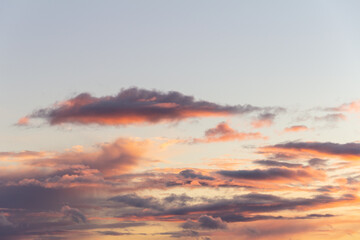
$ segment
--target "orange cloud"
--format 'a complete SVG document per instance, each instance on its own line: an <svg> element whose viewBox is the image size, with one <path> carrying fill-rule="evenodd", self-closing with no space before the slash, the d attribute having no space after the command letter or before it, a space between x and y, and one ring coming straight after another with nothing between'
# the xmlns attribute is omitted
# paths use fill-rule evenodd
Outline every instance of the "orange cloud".
<svg viewBox="0 0 360 240"><path fill-rule="evenodd" d="M257 132L251 133L239 132L230 127L227 123L223 122L221 122L214 128L208 129L205 133L205 137L203 138L196 138L190 143L207 143L218 142L235 141L239 141L255 139L267 139L261 133Z"/></svg>
<svg viewBox="0 0 360 240"><path fill-rule="evenodd" d="M89 152L73 151L61 153L47 159L33 160L31 165L40 167L43 166L52 167L82 165L99 171L105 175L112 175L127 172L137 166L140 162L144 162L143 154L144 154L149 143L146 141L135 141L130 139L120 138L111 143L100 144L97 151Z"/></svg>
<svg viewBox="0 0 360 240"><path fill-rule="evenodd" d="M29 124L29 117L23 117L19 119L16 125L21 126L25 126Z"/></svg>
<svg viewBox="0 0 360 240"><path fill-rule="evenodd" d="M303 125L295 125L284 129L284 132L295 132L306 131L310 129L307 126Z"/></svg>
<svg viewBox="0 0 360 240"><path fill-rule="evenodd" d="M332 108L332 110L346 112L360 112L360 100L357 100L349 103L343 104L341 106L334 108Z"/></svg>

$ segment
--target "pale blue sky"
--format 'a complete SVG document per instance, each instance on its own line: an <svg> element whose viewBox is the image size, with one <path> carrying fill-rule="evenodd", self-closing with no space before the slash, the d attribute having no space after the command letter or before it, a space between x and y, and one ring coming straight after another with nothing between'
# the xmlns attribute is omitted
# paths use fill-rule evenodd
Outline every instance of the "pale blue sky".
<svg viewBox="0 0 360 240"><path fill-rule="evenodd" d="M57 130L44 129L26 130L12 126L19 118L40 107L44 107L78 93L86 91L98 96L115 94L123 87L134 86L167 91L174 90L206 100L227 104L279 105L306 108L321 106L332 106L358 99L360 86L360 28L360 1L165 1L11 1L0 2L0 111L1 117L0 126L2 150L18 149L13 144L28 135L37 134L42 145L46 135ZM34 141L23 140L30 147L35 146Z"/></svg>

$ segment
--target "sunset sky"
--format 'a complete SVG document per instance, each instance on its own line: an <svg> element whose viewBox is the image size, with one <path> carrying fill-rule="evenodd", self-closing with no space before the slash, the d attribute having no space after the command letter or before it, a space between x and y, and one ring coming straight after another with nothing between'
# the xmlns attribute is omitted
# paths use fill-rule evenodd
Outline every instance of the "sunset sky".
<svg viewBox="0 0 360 240"><path fill-rule="evenodd" d="M360 2L349 0L260 1L206 0L70 0L58 1L36 0L2 0L0 7L0 239L9 240L138 240L142 239L157 240L177 239L202 240L282 240L333 240L360 239L360 99Z"/></svg>

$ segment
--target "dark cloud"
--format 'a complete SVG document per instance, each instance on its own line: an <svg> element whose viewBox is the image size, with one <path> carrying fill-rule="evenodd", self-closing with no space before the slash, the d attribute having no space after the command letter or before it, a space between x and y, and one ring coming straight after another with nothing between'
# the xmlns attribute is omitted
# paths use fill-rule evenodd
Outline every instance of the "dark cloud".
<svg viewBox="0 0 360 240"><path fill-rule="evenodd" d="M96 232L102 235L111 236L116 236L131 235L148 235L144 233L135 233L125 232L109 231L98 231Z"/></svg>
<svg viewBox="0 0 360 240"><path fill-rule="evenodd" d="M243 214L233 213L228 213L224 214L220 214L222 219L226 222L249 222L262 220L275 219L273 220L280 219L284 219L284 217L280 216L266 216L262 215L248 216L244 216Z"/></svg>
<svg viewBox="0 0 360 240"><path fill-rule="evenodd" d="M252 221L268 219L278 219L283 217L265 216L256 216L244 217L243 214L259 213L264 212L273 212L285 210L292 210L308 208L323 208L328 205L340 202L350 202L356 200L356 196L347 193L339 198L334 198L327 194L321 195L317 195L312 198L298 198L288 199L268 194L250 193L252 194L239 195L229 199L214 198L212 199L202 199L201 203L194 202L189 202L185 205L167 205L161 200L153 201L160 205L158 206L150 206L153 208L146 211L143 211L147 206L141 209L134 209L134 211L127 212L117 217L126 218L128 217L132 219L136 217L140 219L144 217L151 216L156 217L160 219L165 216L167 220L185 220L189 218L193 219L202 215L212 216L214 218L220 218L224 221L232 222L241 221ZM190 228L191 224L196 225L202 223L200 222L195 223L191 222L184 226ZM128 203L129 207L135 204ZM203 223L206 224L205 217ZM143 199L147 199L145 196ZM115 198L109 200L117 199Z"/></svg>
<svg viewBox="0 0 360 240"><path fill-rule="evenodd" d="M198 237L200 236L199 232L192 230L185 230L181 231L173 232L169 232L159 233L155 235L168 235L173 238L179 238L188 237L195 238L193 237Z"/></svg>
<svg viewBox="0 0 360 240"><path fill-rule="evenodd" d="M270 169L240 170L235 171L227 170L223 170L216 172L219 174L228 177L241 179L252 180L267 180L286 179L293 180L312 177L311 176L312 174L305 170L299 169L301 170L294 170L283 168L268 168Z"/></svg>
<svg viewBox="0 0 360 240"><path fill-rule="evenodd" d="M72 203L77 203L81 200L84 193L82 189L51 188L47 188L39 186L27 185L29 186L4 186L0 187L0 208L13 208L17 209L38 210L55 210L59 209L63 206L65 202Z"/></svg>
<svg viewBox="0 0 360 240"><path fill-rule="evenodd" d="M182 224L182 228L187 229L223 229L227 228L227 226L225 222L223 222L221 218L215 218L211 216L206 215L202 215L195 221L189 220Z"/></svg>
<svg viewBox="0 0 360 240"><path fill-rule="evenodd" d="M272 160L258 160L253 162L265 166L283 167L292 168L302 167L304 165L300 164L297 164L284 162Z"/></svg>
<svg viewBox="0 0 360 240"><path fill-rule="evenodd" d="M71 218L72 221L76 223L86 223L87 221L86 216L82 213L81 213L79 209L68 207L70 206L66 206L68 205L62 207L61 212L67 217Z"/></svg>
<svg viewBox="0 0 360 240"><path fill-rule="evenodd" d="M346 158L355 158L355 159L360 157L360 143L347 143L343 144L328 142L288 142L288 143L273 145L268 148L273 150L280 149L278 150L285 149L292 150L298 152L307 152L316 154L320 154L334 156L338 156Z"/></svg>
<svg viewBox="0 0 360 240"><path fill-rule="evenodd" d="M166 203L179 205L177 206L184 206L189 202L195 199L192 199L194 198L187 196L189 195L184 194L178 195L174 194L170 194L170 195L164 198L163 201Z"/></svg>
<svg viewBox="0 0 360 240"><path fill-rule="evenodd" d="M56 104L52 107L41 109L34 112L27 118L44 118L52 125L64 123L90 124L111 125L123 125L145 123L155 123L165 121L176 121L188 118L200 117L221 116L250 113L262 109L249 105L239 105L233 106L216 104L211 102L195 100L193 96L187 96L175 91L165 93L153 90L149 90L134 88L122 89L116 96L106 96L97 98L87 93L82 93L75 97L60 103ZM22 121L24 124L28 121Z"/></svg>
<svg viewBox="0 0 360 240"><path fill-rule="evenodd" d="M325 186L323 186L317 189L317 191L322 192L333 192L341 190L341 188L337 186L327 185Z"/></svg>
<svg viewBox="0 0 360 240"><path fill-rule="evenodd" d="M322 167L326 166L326 164L327 160L318 158L313 158L308 161L308 162L310 166L317 167Z"/></svg>
<svg viewBox="0 0 360 240"><path fill-rule="evenodd" d="M160 206L160 205L157 199L153 197L141 197L135 194L127 194L125 195L121 195L114 197L110 198L109 200L121 203L123 203L130 206L140 208L146 208L161 209Z"/></svg>
<svg viewBox="0 0 360 240"><path fill-rule="evenodd" d="M329 214L308 214L308 215L300 217L296 217L295 219L310 219L323 218L327 218L334 217L337 215Z"/></svg>
<svg viewBox="0 0 360 240"><path fill-rule="evenodd" d="M214 180L214 178L209 176L202 175L201 173L197 173L193 170L191 169L187 169L182 171L178 174L185 178L195 179L208 180Z"/></svg>
<svg viewBox="0 0 360 240"><path fill-rule="evenodd" d="M96 232L102 235L113 236L129 235L131 234L127 233L122 233L114 231L98 231Z"/></svg>

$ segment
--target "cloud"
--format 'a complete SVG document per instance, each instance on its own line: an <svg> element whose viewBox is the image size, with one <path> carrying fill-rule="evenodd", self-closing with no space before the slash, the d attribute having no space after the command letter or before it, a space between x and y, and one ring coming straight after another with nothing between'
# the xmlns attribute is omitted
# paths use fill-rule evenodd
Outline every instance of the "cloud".
<svg viewBox="0 0 360 240"><path fill-rule="evenodd" d="M91 169L95 169L106 175L113 175L130 171L144 160L143 156L149 143L146 141L139 141L123 138L119 138L113 142L107 143L99 144L96 151L88 152L83 152L73 151L60 153L49 158L45 159L33 160L31 163L32 166L41 167L58 167L69 168L69 166L77 166L81 165Z"/></svg>
<svg viewBox="0 0 360 240"><path fill-rule="evenodd" d="M182 171L178 174L185 178L195 179L208 180L214 180L214 178L209 176L202 175L201 173L197 173L193 170L191 169L187 169Z"/></svg>
<svg viewBox="0 0 360 240"><path fill-rule="evenodd" d="M180 226L185 229L225 229L227 228L227 224L220 219L219 217L215 218L211 216L205 215L201 215L198 219L197 221L188 220Z"/></svg>
<svg viewBox="0 0 360 240"><path fill-rule="evenodd" d="M29 123L29 117L22 117L22 119L21 117L15 125L20 126L27 126Z"/></svg>
<svg viewBox="0 0 360 240"><path fill-rule="evenodd" d="M78 203L86 197L84 189L51 188L47 188L40 186L29 185L25 186L0 186L0 208L27 209L25 210L42 211L57 210L62 205L66 202L72 204Z"/></svg>
<svg viewBox="0 0 360 240"><path fill-rule="evenodd" d="M322 167L326 166L326 164L327 160L318 158L313 158L308 161L308 162L310 166L317 167Z"/></svg>
<svg viewBox="0 0 360 240"><path fill-rule="evenodd" d="M303 125L295 125L284 129L284 132L295 132L306 131L310 129L307 126Z"/></svg>
<svg viewBox="0 0 360 240"><path fill-rule="evenodd" d="M252 121L252 123L251 123L254 128L257 128L268 127L272 125L274 120L276 116L276 114L274 113L263 113L259 115L258 114L257 118Z"/></svg>
<svg viewBox="0 0 360 240"><path fill-rule="evenodd" d="M335 113L337 114L329 114L319 117L315 117L315 120L318 120L332 122L336 122L344 120L346 120L346 116L345 115L340 113Z"/></svg>
<svg viewBox="0 0 360 240"><path fill-rule="evenodd" d="M227 123L223 122L221 122L214 128L208 129L205 133L205 137L203 138L197 138L193 139L190 143L210 143L215 142L236 141L241 141L253 139L266 139L266 137L262 136L262 134L258 132L253 133L249 133L239 132L230 127Z"/></svg>
<svg viewBox="0 0 360 240"><path fill-rule="evenodd" d="M281 167L294 168L301 167L304 165L300 164L290 163L278 161L272 160L258 160L253 162L265 166L270 166Z"/></svg>
<svg viewBox="0 0 360 240"><path fill-rule="evenodd" d="M184 231L170 232L166 232L155 234L156 235L168 235L172 238L181 238L185 237L189 238L195 238L200 236L199 232L192 230L182 230Z"/></svg>
<svg viewBox="0 0 360 240"><path fill-rule="evenodd" d="M223 221L235 222L254 221L268 219L276 219L279 217L269 216L251 216L251 214L265 212L274 212L286 210L297 210L301 211L309 209L319 209L332 207L338 205L357 201L356 195L345 194L337 198L332 197L327 194L319 195L309 198L296 198L288 199L269 194L252 193L241 195L236 195L229 199L219 198L199 198L189 202L185 205L167 205L159 199L155 201L159 206L150 208L144 207L136 208L132 211L127 211L116 217L126 219L151 219L155 218L160 221L176 221L199 217L202 215L212 216L212 219L204 217L201 221L184 223L185 228L201 227L206 228L213 223L213 220L221 226L220 218ZM108 200L119 202L115 197ZM133 207L133 204L127 201L126 204ZM243 217L246 213L247 217ZM147 197L143 197L145 200Z"/></svg>
<svg viewBox="0 0 360 240"><path fill-rule="evenodd" d="M273 152L279 153L283 152L301 155L302 154L323 157L321 156L328 157L338 157L342 159L349 160L356 160L360 159L360 143L347 143L343 144L328 142L290 142L282 144L277 144L272 146L268 146L260 149L260 153L275 153Z"/></svg>
<svg viewBox="0 0 360 240"><path fill-rule="evenodd" d="M261 108L249 105L221 105L211 102L195 100L194 97L185 95L176 91L172 91L167 93L151 90L140 89L135 87L121 90L116 96L95 97L88 93L82 93L71 99L58 103L51 107L38 110L23 119L36 118L42 118L47 120L51 125L55 125L64 123L85 124L114 125L142 124L147 123L170 122L177 121L189 118L225 116L240 114L245 114L260 110Z"/></svg>
<svg viewBox="0 0 360 240"><path fill-rule="evenodd" d="M286 219L282 220L278 220L277 222L270 220L262 222L257 222L250 224L245 225L238 229L238 231L233 231L234 237L239 236L241 240L256 239L276 240L281 239L292 239L296 236L300 236L305 232L314 231L318 226L311 222L307 222L301 219L295 220L290 221ZM306 236L305 239L310 239L311 237ZM231 236L228 238L231 239Z"/></svg>
<svg viewBox="0 0 360 240"><path fill-rule="evenodd" d="M323 178L324 176L317 171L317 174L309 169L305 169L293 170L285 168L271 168L267 169L243 170L232 171L230 170L223 170L216 172L221 175L232 178L250 180L285 180L304 181L308 179L316 178L318 177Z"/></svg>
<svg viewBox="0 0 360 240"><path fill-rule="evenodd" d="M77 209L76 208L72 208L67 205L66 205L62 207L61 212L65 215L63 216L71 218L73 222L78 223L86 223L87 221L86 216Z"/></svg>
<svg viewBox="0 0 360 240"><path fill-rule="evenodd" d="M141 197L135 194L125 194L127 195L122 195L110 198L109 200L125 204L129 206L140 208L147 208L158 209L160 208L160 204L157 199L156 199L153 197Z"/></svg>
<svg viewBox="0 0 360 240"><path fill-rule="evenodd" d="M0 152L0 160L8 160L6 159L13 160L18 160L29 159L42 158L50 155L53 153L45 152L27 151L22 151L20 152Z"/></svg>
<svg viewBox="0 0 360 240"><path fill-rule="evenodd" d="M2 213L0 215L0 228L3 227L13 227L14 225L13 223L8 220L6 216Z"/></svg>
<svg viewBox="0 0 360 240"><path fill-rule="evenodd" d="M127 235L131 235L131 233L124 233L113 231L98 231L96 232L102 235L111 236L118 236Z"/></svg>
<svg viewBox="0 0 360 240"><path fill-rule="evenodd" d="M347 112L360 112L360 100L358 100L348 103L346 103L334 108L329 108L328 110L334 111Z"/></svg>
<svg viewBox="0 0 360 240"><path fill-rule="evenodd" d="M193 198L188 196L184 194L180 195L171 194L168 196L161 199L156 198L151 196L140 196L136 194L132 193L132 194L119 195L111 198L108 200L115 202L123 204L128 206L137 208L142 209L150 209L158 211L165 211L165 209L176 207L181 207L194 200Z"/></svg>

